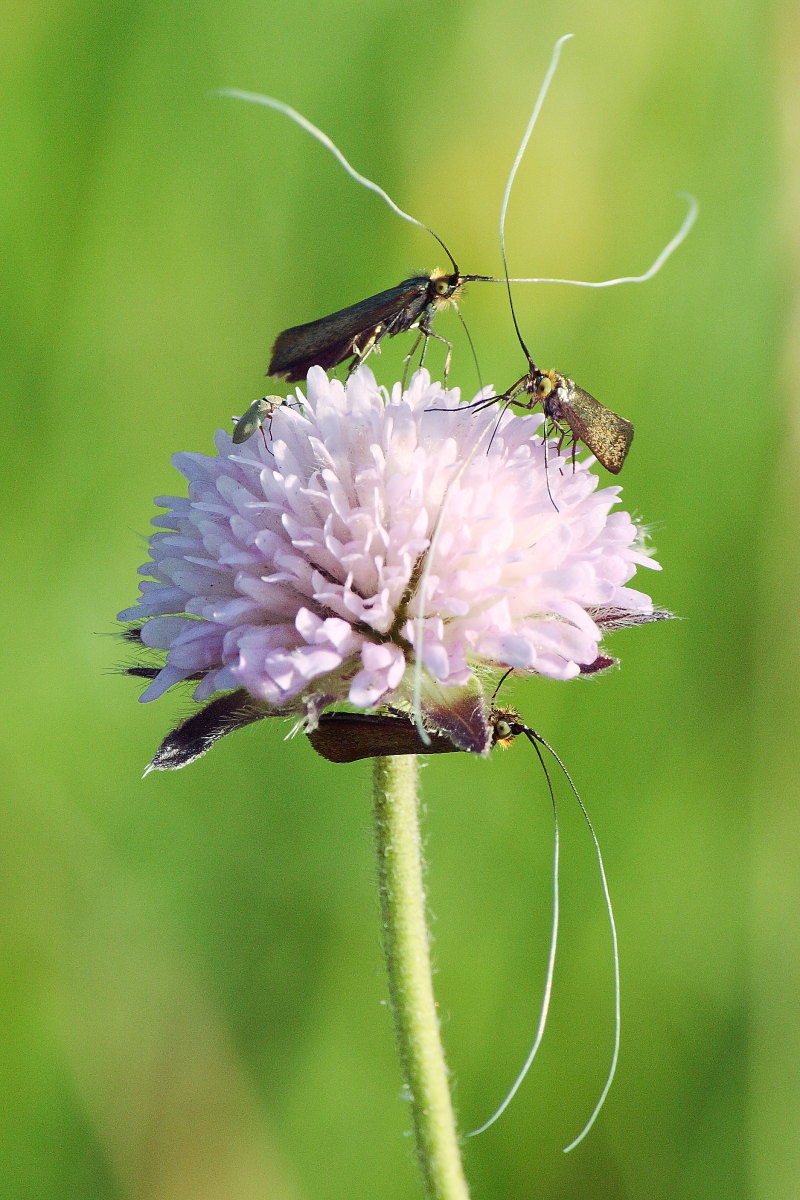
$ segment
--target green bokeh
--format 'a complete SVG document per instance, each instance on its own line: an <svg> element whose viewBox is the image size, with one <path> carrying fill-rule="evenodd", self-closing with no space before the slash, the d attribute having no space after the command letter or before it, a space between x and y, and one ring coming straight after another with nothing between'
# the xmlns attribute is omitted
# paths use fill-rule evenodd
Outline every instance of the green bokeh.
<svg viewBox="0 0 800 1200"><path fill-rule="evenodd" d="M441 263L440 249L347 179L321 148L276 114L208 95L222 85L272 92L325 126L356 165L443 236L465 271L498 270L497 219L503 185L556 36L575 32L516 184L506 232L512 273L597 278L644 269L682 219L681 189L698 195L703 210L694 235L652 284L603 292L519 287L519 319L538 360L567 372L637 425L624 502L651 523L664 573L641 583L685 620L615 635L623 670L589 682L517 684L507 696L565 757L594 818L605 852L621 937L624 1045L616 1085L590 1139L568 1158L560 1153L592 1109L612 1047L610 943L588 835L564 795L563 925L551 1024L537 1065L504 1120L465 1151L475 1198L793 1198L800 1175L797 703L796 391L785 301L798 199L781 157L796 139L797 113L786 109L799 48L795 15L760 4L470 2L255 4L253 0L96 4L68 0L9 8L4 17L3 331L6 687L0 981L1 1195L20 1200L254 1200L259 1197L398 1200L418 1195L386 1006L371 852L369 766L329 767L278 726L246 729L184 772L139 778L159 739L186 707L173 698L138 707L133 685L110 670L123 659L112 615L133 599L154 497L182 486L168 459L175 449L210 451L212 431L259 394L274 333ZM527 746L488 761L433 760L423 773L439 1003L464 1126L480 1123L511 1081L531 1038L547 949L550 835L543 781ZM463 306L486 380L505 387L524 369L500 288L474 286ZM452 381L473 393L477 380L457 321L444 314L438 329L456 343ZM399 338L372 365L389 382L408 347Z"/></svg>

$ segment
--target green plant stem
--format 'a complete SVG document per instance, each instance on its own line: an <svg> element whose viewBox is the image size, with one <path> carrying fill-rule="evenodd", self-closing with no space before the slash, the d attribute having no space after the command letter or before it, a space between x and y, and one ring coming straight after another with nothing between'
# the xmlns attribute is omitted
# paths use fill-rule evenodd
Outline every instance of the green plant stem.
<svg viewBox="0 0 800 1200"><path fill-rule="evenodd" d="M410 1098L418 1156L427 1200L468 1200L468 1190L463 1172L433 991L426 917L417 791L417 761L415 756L376 757L374 768L374 808L384 946L387 965L390 998L405 1084Z"/></svg>

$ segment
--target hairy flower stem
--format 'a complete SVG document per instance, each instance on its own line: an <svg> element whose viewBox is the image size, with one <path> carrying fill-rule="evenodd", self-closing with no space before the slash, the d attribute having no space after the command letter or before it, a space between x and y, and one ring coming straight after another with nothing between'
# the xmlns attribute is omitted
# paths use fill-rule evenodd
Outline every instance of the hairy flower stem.
<svg viewBox="0 0 800 1200"><path fill-rule="evenodd" d="M376 757L374 769L375 825L383 931L391 1003L405 1084L410 1097L418 1157L427 1200L468 1200L468 1191L461 1164L454 1117L433 992L426 916L417 792L417 761L415 756Z"/></svg>

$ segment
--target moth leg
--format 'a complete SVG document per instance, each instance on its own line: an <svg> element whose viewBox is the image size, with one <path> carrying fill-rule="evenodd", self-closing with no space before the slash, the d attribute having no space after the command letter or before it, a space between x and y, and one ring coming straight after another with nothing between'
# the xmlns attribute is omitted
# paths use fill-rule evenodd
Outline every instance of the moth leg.
<svg viewBox="0 0 800 1200"><path fill-rule="evenodd" d="M408 328L417 328L418 332L417 336L410 351L403 359L403 370L401 387L402 391L406 391L407 380L411 362L416 352L421 340L425 337L425 342L420 359L420 369L424 363L425 351L427 344L427 339L428 335L423 327L417 325L413 325Z"/></svg>
<svg viewBox="0 0 800 1200"><path fill-rule="evenodd" d="M561 458L564 443L568 434L568 430L555 421L554 423L554 433L558 433L558 438L556 446L556 454ZM563 466L559 468L559 474L563 475Z"/></svg>
<svg viewBox="0 0 800 1200"><path fill-rule="evenodd" d="M378 324L372 330L363 346L359 345L357 337L353 339L351 349L352 359L348 368L348 376L364 363L368 357L373 351L380 353L380 347L379 343L386 330L386 325Z"/></svg>
<svg viewBox="0 0 800 1200"><path fill-rule="evenodd" d="M452 343L441 335L433 330L428 325L420 324L420 334L425 337L425 343L419 366L423 365L429 339L433 338L439 341L447 347L447 352L444 365L444 384L446 386L452 358Z"/></svg>

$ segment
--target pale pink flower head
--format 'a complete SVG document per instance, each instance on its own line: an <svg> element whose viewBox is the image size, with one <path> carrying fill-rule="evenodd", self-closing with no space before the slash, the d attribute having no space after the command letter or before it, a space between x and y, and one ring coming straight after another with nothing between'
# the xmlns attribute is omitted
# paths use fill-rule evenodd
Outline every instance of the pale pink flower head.
<svg viewBox="0 0 800 1200"><path fill-rule="evenodd" d="M362 366L345 385L315 367L308 373L307 394L274 411L269 438L256 435L238 447L222 430L215 435L216 456L181 453L172 460L188 481L188 497L157 499L167 512L157 518L138 603L120 614L133 641L167 654L163 665L131 669L151 680L141 699L152 700L176 684L191 680L197 701L214 700L190 729L193 745L159 752L153 766L178 766L198 755L221 734L264 716L295 713L310 730L326 707L343 702L360 709L411 708L413 698L427 727L448 735L459 748L483 754L492 742L483 682L506 670L566 680L612 664L600 645L606 630L660 618L647 594L627 586L638 566L658 568L643 549L641 529L618 505L619 486L600 486L589 459L576 461L542 438L542 415L470 409L420 369L407 390L379 388L370 370Z"/></svg>

